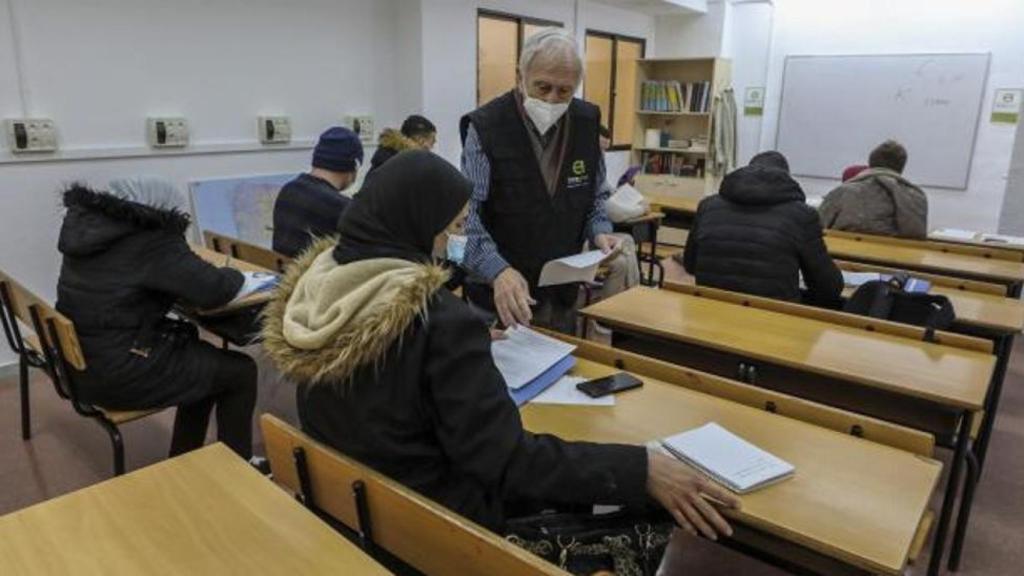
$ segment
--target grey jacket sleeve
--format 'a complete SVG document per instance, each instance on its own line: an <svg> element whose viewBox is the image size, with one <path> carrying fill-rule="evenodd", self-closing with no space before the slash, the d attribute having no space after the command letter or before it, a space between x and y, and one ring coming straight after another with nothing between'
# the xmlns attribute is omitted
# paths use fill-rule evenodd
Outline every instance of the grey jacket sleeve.
<svg viewBox="0 0 1024 576"><path fill-rule="evenodd" d="M927 198L924 192L915 186L908 186L904 185L902 189L893 194L895 209L895 217L897 229L897 235L901 237L923 239L927 237L927 223L928 207Z"/></svg>
<svg viewBox="0 0 1024 576"><path fill-rule="evenodd" d="M842 185L832 190L824 197L823 201L818 210L819 215L822 227L826 229L833 227L838 216L843 190Z"/></svg>

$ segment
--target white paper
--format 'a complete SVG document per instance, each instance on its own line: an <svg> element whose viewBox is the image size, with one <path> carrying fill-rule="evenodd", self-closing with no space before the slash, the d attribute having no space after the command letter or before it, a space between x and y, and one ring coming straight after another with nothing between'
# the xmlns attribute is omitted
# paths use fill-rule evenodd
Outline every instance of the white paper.
<svg viewBox="0 0 1024 576"><path fill-rule="evenodd" d="M858 287L868 282L881 280L881 274L876 272L853 272L843 270L842 274L845 286Z"/></svg>
<svg viewBox="0 0 1024 576"><path fill-rule="evenodd" d="M1024 246L1024 237L995 234L990 234L986 233L981 235L981 241L995 245L1002 244L1007 244L1017 246Z"/></svg>
<svg viewBox="0 0 1024 576"><path fill-rule="evenodd" d="M506 339L493 341L491 349L494 362L504 378L508 387L516 390L531 382L574 351L575 346L539 333L523 326L518 326L506 330Z"/></svg>
<svg viewBox="0 0 1024 576"><path fill-rule="evenodd" d="M232 301L233 302L240 300L256 293L272 289L277 286L279 279L278 275L266 272L242 272L245 281Z"/></svg>
<svg viewBox="0 0 1024 576"><path fill-rule="evenodd" d="M662 444L676 457L695 466L733 490L742 493L783 478L795 472L794 466L740 438L715 423L711 422L701 427L662 440Z"/></svg>
<svg viewBox="0 0 1024 576"><path fill-rule="evenodd" d="M593 281L600 263L610 256L599 250L593 250L546 262L542 270L538 284L540 287L578 282L588 282Z"/></svg>
<svg viewBox="0 0 1024 576"><path fill-rule="evenodd" d="M820 207L824 200L824 197L818 196L812 196L805 199L806 204L816 209Z"/></svg>
<svg viewBox="0 0 1024 576"><path fill-rule="evenodd" d="M612 393L595 399L577 389L575 385L587 381L583 377L565 376L531 401L532 403L547 404L592 406L615 406L615 397Z"/></svg>
<svg viewBox="0 0 1024 576"><path fill-rule="evenodd" d="M944 228L942 229L936 230L931 234L938 238L952 240L969 241L973 240L977 237L978 233L974 231L952 228Z"/></svg>

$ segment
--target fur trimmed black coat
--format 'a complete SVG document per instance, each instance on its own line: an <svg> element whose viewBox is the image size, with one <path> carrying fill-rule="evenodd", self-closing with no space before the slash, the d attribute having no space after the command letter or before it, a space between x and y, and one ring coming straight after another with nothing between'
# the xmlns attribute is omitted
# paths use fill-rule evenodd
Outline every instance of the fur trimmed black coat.
<svg viewBox="0 0 1024 576"><path fill-rule="evenodd" d="M110 409L145 409L193 403L209 395L219 350L199 340L194 328L166 318L173 305L180 301L198 308L213 308L226 304L236 295L244 280L238 271L211 266L192 252L184 236L190 217L175 210L160 210L75 184L64 192L63 200L67 210L60 233L58 249L64 255L57 289L57 309L75 323L87 366L86 371L76 377L81 399Z"/></svg>

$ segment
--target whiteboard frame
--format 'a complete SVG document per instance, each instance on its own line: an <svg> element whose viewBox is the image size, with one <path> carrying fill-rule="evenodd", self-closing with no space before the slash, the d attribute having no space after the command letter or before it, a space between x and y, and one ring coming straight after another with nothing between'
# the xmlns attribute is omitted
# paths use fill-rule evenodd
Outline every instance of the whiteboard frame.
<svg viewBox="0 0 1024 576"><path fill-rule="evenodd" d="M928 185L926 188L968 191L970 183L982 114L989 91L989 85L991 81L991 67L992 53L985 51L977 52L917 52L895 53L827 54L787 54L784 61L782 81L779 87L779 103L777 112L773 148L778 150L786 82L786 76L790 59L835 58L890 57L964 56L985 56L984 84L979 102L970 148L970 157L963 187L934 185ZM792 176L817 179L841 181L841 177L830 178L817 175L795 174Z"/></svg>

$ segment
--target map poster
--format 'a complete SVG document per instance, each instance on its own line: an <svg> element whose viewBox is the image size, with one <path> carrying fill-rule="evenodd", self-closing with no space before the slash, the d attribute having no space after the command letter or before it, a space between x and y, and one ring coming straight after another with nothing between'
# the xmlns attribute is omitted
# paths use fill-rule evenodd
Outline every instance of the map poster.
<svg viewBox="0 0 1024 576"><path fill-rule="evenodd" d="M296 174L268 175L196 181L190 183L190 193L197 227L202 231L208 230L270 249L272 245L273 229L273 207L281 187L294 178Z"/></svg>

